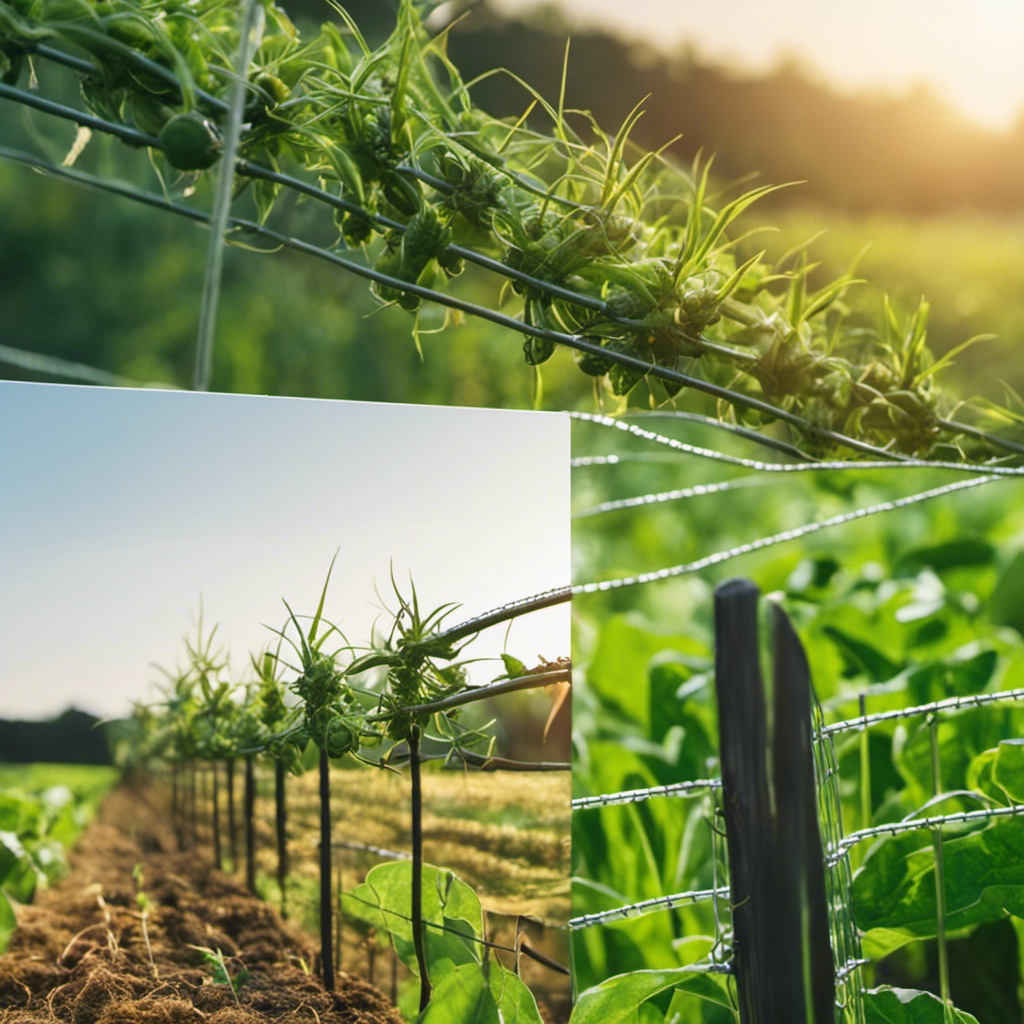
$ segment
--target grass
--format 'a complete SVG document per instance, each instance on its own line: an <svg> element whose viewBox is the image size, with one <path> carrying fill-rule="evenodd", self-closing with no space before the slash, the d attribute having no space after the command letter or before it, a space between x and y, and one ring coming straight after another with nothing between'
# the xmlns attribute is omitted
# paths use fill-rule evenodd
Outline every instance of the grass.
<svg viewBox="0 0 1024 1024"><path fill-rule="evenodd" d="M82 800L96 802L115 784L120 772L114 767L47 763L19 764L0 763L0 789L16 789L29 793L37 793L54 786L65 785Z"/></svg>

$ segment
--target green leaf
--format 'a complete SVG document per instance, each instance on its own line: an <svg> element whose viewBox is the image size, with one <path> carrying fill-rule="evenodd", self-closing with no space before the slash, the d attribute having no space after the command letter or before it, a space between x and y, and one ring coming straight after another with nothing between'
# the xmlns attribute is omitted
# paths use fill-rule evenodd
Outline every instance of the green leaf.
<svg viewBox="0 0 1024 1024"><path fill-rule="evenodd" d="M509 679L515 679L525 674L527 670L525 664L517 658L506 653L502 653L501 656L505 669Z"/></svg>
<svg viewBox="0 0 1024 1024"><path fill-rule="evenodd" d="M543 1024L535 998L526 984L513 972L507 969L495 960L490 960L490 989L499 1009L503 1021L518 1024Z"/></svg>
<svg viewBox="0 0 1024 1024"><path fill-rule="evenodd" d="M997 785L1001 787L1014 802L1024 802L1024 740L1019 739L1003 740L998 746L992 769L992 778Z"/></svg>
<svg viewBox="0 0 1024 1024"><path fill-rule="evenodd" d="M866 1024L950 1024L979 1024L973 1015L953 1008L950 1016L946 1018L942 1001L933 993L884 986L864 992L864 1003Z"/></svg>
<svg viewBox="0 0 1024 1024"><path fill-rule="evenodd" d="M433 991L431 999L425 1011L416 1017L416 1024L502 1024L502 1018L484 970L478 963L461 965L444 976ZM518 1018L506 1018L513 1021Z"/></svg>
<svg viewBox="0 0 1024 1024"><path fill-rule="evenodd" d="M483 927L480 901L472 889L451 872L425 864L422 874L422 898L423 920L429 923L425 931L425 948L429 967L446 960L458 966L480 961L476 940L481 936ZM410 861L379 865L371 870L362 884L343 896L344 912L389 933L400 957L414 974L419 971L412 940L412 924L410 920L412 869ZM444 925L468 936L464 937L429 925Z"/></svg>
<svg viewBox="0 0 1024 1024"><path fill-rule="evenodd" d="M1024 635L1024 551L1017 553L1006 568L992 593L990 601L990 613L993 622L1000 625L1009 625Z"/></svg>
<svg viewBox="0 0 1024 1024"><path fill-rule="evenodd" d="M727 976L721 974L697 973L680 983L674 992L667 1016L670 1021L673 1016L673 1011L682 1013L688 1002L695 998L707 1001L732 1011L733 1007L728 988Z"/></svg>
<svg viewBox="0 0 1024 1024"><path fill-rule="evenodd" d="M935 545L924 545L913 548L903 553L893 566L893 577L916 576L923 568L928 567L937 573L960 568L985 566L991 564L996 554L995 548L984 539L967 537L958 539Z"/></svg>
<svg viewBox="0 0 1024 1024"><path fill-rule="evenodd" d="M578 997L570 1018L570 1024L617 1024L626 1020L646 1001L659 993L692 977L694 972L685 967L661 970L643 970L615 976L585 991Z"/></svg>
<svg viewBox="0 0 1024 1024"><path fill-rule="evenodd" d="M658 634L634 624L624 617L618 616L609 620L602 629L588 672L588 685L605 703L620 710L630 719L646 726L649 722L648 665L655 655L667 651L676 651L685 656L707 656L707 650L691 636ZM623 688L623 680L630 680L629 687Z"/></svg>
<svg viewBox="0 0 1024 1024"><path fill-rule="evenodd" d="M865 954L871 956L883 955L913 938L929 938L937 935L934 860L928 832L921 830L888 838L878 843L869 853L861 870L854 877L851 893L854 918L865 935ZM1024 821L1016 818L993 819L984 829L956 838L946 838L943 843L947 935L1005 917L1007 912L1024 918Z"/></svg>
<svg viewBox="0 0 1024 1024"><path fill-rule="evenodd" d="M899 666L872 644L833 625L825 625L822 629L823 633L831 638L836 645L852 673L865 675L873 682L883 682L891 679L899 672Z"/></svg>

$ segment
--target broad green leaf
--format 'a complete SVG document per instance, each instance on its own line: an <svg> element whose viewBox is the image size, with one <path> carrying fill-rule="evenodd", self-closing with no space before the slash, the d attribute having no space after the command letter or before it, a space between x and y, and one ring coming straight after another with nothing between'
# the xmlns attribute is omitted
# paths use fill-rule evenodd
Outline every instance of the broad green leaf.
<svg viewBox="0 0 1024 1024"><path fill-rule="evenodd" d="M507 969L495 960L490 960L490 989L500 1011L502 1019L510 1024L543 1024L535 998L529 988L514 972Z"/></svg>
<svg viewBox="0 0 1024 1024"><path fill-rule="evenodd" d="M931 845L923 846L928 834L922 830L884 839L873 848L853 880L851 893L854 919L865 935L865 951L874 956L883 955L913 938L928 938L936 936L936 913L934 857ZM1024 918L1024 821L1016 818L995 819L983 829L958 838L946 838L943 844L947 935L1004 917L1008 913Z"/></svg>
<svg viewBox="0 0 1024 1024"><path fill-rule="evenodd" d="M602 628L590 665L587 680L588 685L606 704L619 710L629 719L645 726L649 725L648 667L652 658L664 651L677 651L684 656L707 655L702 644L691 636L658 634L643 628L620 616L611 618Z"/></svg>
<svg viewBox="0 0 1024 1024"><path fill-rule="evenodd" d="M427 1009L416 1018L416 1024L502 1024L497 1005L483 968L476 963L462 965L444 976L433 990Z"/></svg>
<svg viewBox="0 0 1024 1024"><path fill-rule="evenodd" d="M995 548L984 539L967 537L957 539L934 545L924 545L912 548L901 555L893 567L892 572L894 577L915 575L927 566L937 573L953 569L977 567L991 564L996 554Z"/></svg>
<svg viewBox="0 0 1024 1024"><path fill-rule="evenodd" d="M673 1011L682 1013L686 1003L695 998L709 1002L733 1012L733 1006L728 987L727 976L721 974L695 973L687 979L678 984L674 992L667 1017L671 1020L673 1016Z"/></svg>
<svg viewBox="0 0 1024 1024"><path fill-rule="evenodd" d="M992 679L999 661L997 651L985 650L966 657L953 656L916 667L906 675L908 689L914 703L921 704L950 697L970 695L982 692Z"/></svg>
<svg viewBox="0 0 1024 1024"><path fill-rule="evenodd" d="M990 613L993 623L1011 626L1024 635L1024 550L1017 553L1005 570L992 593L990 601Z"/></svg>
<svg viewBox="0 0 1024 1024"><path fill-rule="evenodd" d="M949 1024L950 1019L954 1024L979 1024L974 1015L952 1008L951 1017L946 1017L942 1001L933 993L883 986L864 992L864 1001L866 1024Z"/></svg>
<svg viewBox="0 0 1024 1024"><path fill-rule="evenodd" d="M869 642L833 625L825 625L822 631L833 640L843 657L851 674L864 674L873 682L882 682L893 678L898 672L900 667L878 648Z"/></svg>
<svg viewBox="0 0 1024 1024"><path fill-rule="evenodd" d="M1024 739L1009 739L999 743L992 767L992 779L1015 802L1024 802Z"/></svg>
<svg viewBox="0 0 1024 1024"><path fill-rule="evenodd" d="M1007 793L994 781L993 772L996 759L999 752L998 747L984 751L973 759L968 768L966 780L969 789L980 792L990 797L998 803L1007 804Z"/></svg>
<svg viewBox="0 0 1024 1024"><path fill-rule="evenodd" d="M425 928L425 947L429 967L446 960L456 965L478 963L480 956L475 940L482 934L482 912L479 899L471 888L451 872L425 864L422 874L422 908L424 921L437 926L443 925L469 937L464 938L452 931L429 926ZM363 920L390 934L400 957L413 973L419 973L412 939L413 931L410 919L412 866L408 861L379 865L371 870L362 884L343 896L344 914Z"/></svg>
<svg viewBox="0 0 1024 1024"><path fill-rule="evenodd" d="M619 1024L635 1013L640 1005L659 993L692 977L694 972L685 968L674 968L662 970L643 970L615 976L581 993L574 1005L569 1024Z"/></svg>

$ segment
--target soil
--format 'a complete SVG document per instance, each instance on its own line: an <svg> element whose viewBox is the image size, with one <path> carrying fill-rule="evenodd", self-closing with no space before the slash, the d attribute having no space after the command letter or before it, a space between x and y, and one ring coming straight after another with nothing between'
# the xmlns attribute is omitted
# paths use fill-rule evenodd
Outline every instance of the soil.
<svg viewBox="0 0 1024 1024"><path fill-rule="evenodd" d="M261 1024L273 1021L316 1024L402 1024L402 1016L378 989L341 971L336 978L336 990L330 994L309 970L315 957L307 937L280 919L275 910L199 857L176 853L166 810L149 802L144 791L122 786L108 796L98 820L86 830L70 857L70 871L57 887L40 893L34 905L17 908L18 926L0 963L0 1024L28 1024L59 1021L74 1024ZM220 950L233 984L217 980L208 953ZM150 906L144 920L137 897L141 887ZM132 875L138 865L141 869L141 886Z"/></svg>

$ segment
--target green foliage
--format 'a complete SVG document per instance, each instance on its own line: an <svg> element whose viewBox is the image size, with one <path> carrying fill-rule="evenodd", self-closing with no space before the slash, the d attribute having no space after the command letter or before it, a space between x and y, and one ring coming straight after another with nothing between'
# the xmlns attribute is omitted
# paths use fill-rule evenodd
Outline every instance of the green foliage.
<svg viewBox="0 0 1024 1024"><path fill-rule="evenodd" d="M541 1024L535 999L518 977L494 959L482 955L483 919L480 901L472 889L451 872L425 864L423 868L423 919L427 967L435 989L430 1004L417 1019L417 1024L498 1024L502 1020L522 1021L526 1024ZM388 934L400 958L414 975L420 972L413 944L412 923L407 914L411 901L412 872L410 863L392 863L373 867L362 884L343 896L344 912Z"/></svg>
<svg viewBox="0 0 1024 1024"><path fill-rule="evenodd" d="M942 436L962 437L943 416L952 407L933 382L952 354L935 362L926 346L927 303L904 321L887 306L877 327L846 329L844 298L851 276L810 288L806 258L792 271L737 257L727 231L753 202L774 190L768 185L724 201L714 197L707 162L683 171L629 140L640 113L634 108L614 134L600 130L590 118L533 98L551 121L549 135L488 116L471 104L468 88L444 53L445 36L430 40L412 4L405 0L390 38L373 51L343 11L348 38L330 24L305 44L283 11L264 3L265 27L250 71L237 191L250 187L260 223L267 220L280 200L278 169L292 168L317 178L316 199L329 205L343 245L372 246L374 234L383 236L382 248L366 249L377 296L418 315L412 332L421 348L419 311L425 290L461 273L464 256L485 265L501 264L523 302L518 314L526 330L525 360L534 367L550 360L559 334L591 347L578 356L585 375L601 377L612 396L622 399L654 368L672 371L700 358L709 383L730 387L733 416L759 424L771 411L750 412L745 398L766 402L800 424L808 450L819 452L836 443L836 431L900 451L929 453ZM235 16L220 4L202 4L186 16L175 7L73 0L71 16L57 0L34 0L22 10L9 9L2 26L8 48L33 48L42 40L67 41L87 50L97 70L82 79L83 98L91 111L177 167L199 174L217 158L229 79L220 72L236 48ZM681 380L650 383L653 402L674 397ZM449 306L446 296L432 291L428 297Z"/></svg>
<svg viewBox="0 0 1024 1024"><path fill-rule="evenodd" d="M858 697L865 694L868 714L1016 687L1024 670L1024 636L1003 626L994 595L1017 579L1024 532L1018 483L979 489L970 501L950 498L755 552L698 574L575 596L574 663L584 676L574 687L574 796L587 796L717 776L717 721L712 693L710 597L714 584L729 576L746 575L783 600L804 643L827 722L859 715ZM933 485L932 471L815 473L788 476L783 484L725 469L717 477L742 481L726 492L653 503L575 520L577 584L681 564L787 528ZM873 725L864 747L856 731L836 735L844 833L905 819L1006 807L1024 788L1019 737L1024 723L1018 704L1002 703L942 712L938 726L943 799L923 807L933 796L929 729L916 718ZM579 916L663 895L724 885L728 877L713 796L700 793L574 812L574 914ZM707 902L584 929L573 937L577 983L589 1001L602 992L616 1008L615 986L631 992L631 972L670 972L728 951L728 911ZM932 832L920 830L854 847L853 915L871 957L934 938L937 931ZM944 828L946 930L953 937L970 935L1021 910L1019 818L1001 817ZM577 423L573 454L617 453L617 464L574 470L574 507L584 513L606 501L697 486L710 476L694 458L655 460L638 440ZM732 1021L731 1011L677 984L670 1000L663 993L646 1002L640 1020ZM718 432L686 420L686 441L731 454L751 453ZM1013 990L987 996L972 992L977 1019L997 1019L997 1001L1017 998ZM970 954L962 940L950 944L956 1000L963 992L956 969ZM878 1013L893 1013L888 995L878 997ZM930 1012L929 996L921 996L913 1011ZM674 435L677 429L659 417L657 430Z"/></svg>
<svg viewBox="0 0 1024 1024"><path fill-rule="evenodd" d="M864 999L866 1020L867 1024L951 1024L977 1024L976 1018L970 1014L960 1010L944 1008L940 1000L931 993L885 986L865 992Z"/></svg>
<svg viewBox="0 0 1024 1024"><path fill-rule="evenodd" d="M62 874L66 866L65 852L93 816L102 797L117 777L112 770L68 766L67 774L70 784L54 784L54 779L63 774L64 766L34 765L21 767L5 766L2 775L5 787L0 793L0 951L5 947L16 924L11 904L31 902L36 892L52 883Z"/></svg>

